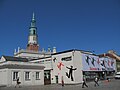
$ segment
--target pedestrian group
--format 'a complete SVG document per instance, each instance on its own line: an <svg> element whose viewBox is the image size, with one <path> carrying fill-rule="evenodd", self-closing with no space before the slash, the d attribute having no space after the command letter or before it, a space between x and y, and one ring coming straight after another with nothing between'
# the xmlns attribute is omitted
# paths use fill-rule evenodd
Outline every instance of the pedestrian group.
<svg viewBox="0 0 120 90"><path fill-rule="evenodd" d="M82 84L82 88L87 87L88 89L88 85L86 83L86 78L84 74ZM99 82L98 84L99 78L96 76L94 80L94 84L95 88L97 86L99 86Z"/></svg>

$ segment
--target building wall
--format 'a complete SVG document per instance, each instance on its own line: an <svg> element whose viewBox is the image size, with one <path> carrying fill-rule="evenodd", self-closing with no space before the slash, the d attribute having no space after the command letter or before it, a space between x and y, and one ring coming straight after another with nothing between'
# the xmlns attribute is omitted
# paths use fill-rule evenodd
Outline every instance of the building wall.
<svg viewBox="0 0 120 90"><path fill-rule="evenodd" d="M38 63L43 66L45 67L44 70L44 83L45 85L50 84L51 84L51 80L54 78L50 76L52 76L53 68L52 61L52 57L46 57L48 58L44 58L36 60L30 61L31 62Z"/></svg>
<svg viewBox="0 0 120 90"><path fill-rule="evenodd" d="M27 46L27 50L38 51L39 51L39 45L37 44L28 44Z"/></svg>
<svg viewBox="0 0 120 90"><path fill-rule="evenodd" d="M75 83L82 83L83 79L83 75L82 70L83 67L82 62L82 53L79 51L75 51L75 53L73 57L73 63L76 68L77 66L77 71L74 72L75 76L74 74L75 79Z"/></svg>
<svg viewBox="0 0 120 90"><path fill-rule="evenodd" d="M16 84L16 82L17 81L13 80L13 72L18 72L19 81L22 83L20 84L25 86L30 85L44 85L44 70L40 70L26 69L1 69L0 72L0 85L13 86L17 85ZM30 80L27 80L26 82L25 77L25 72L28 71L30 72ZM40 80L36 80L36 72L40 72Z"/></svg>
<svg viewBox="0 0 120 90"><path fill-rule="evenodd" d="M3 85L7 85L7 79L8 81L7 73L7 69L1 69L0 72L0 85L2 86Z"/></svg>
<svg viewBox="0 0 120 90"><path fill-rule="evenodd" d="M98 74L102 75L102 72L106 71L105 70L109 72L109 71L111 72L117 69L115 68L116 64L116 60L115 60L111 58L106 57L100 58L96 55L89 53L84 53L80 51L76 50L72 50L74 51L60 53L54 54L53 53L52 57L41 59L33 61L30 62L36 62L40 63L40 64L45 66L45 69L43 70L50 70L51 74L50 72L51 78L51 83L61 83L62 78L63 76L64 83L67 84L74 84L81 83L83 79L83 73L85 72L89 73L88 72L92 75L93 73L94 75ZM71 76L68 78L66 74L67 72L69 75L69 70L71 70L67 68L71 68L72 65L74 70L76 67L77 69L72 71L72 75L74 80L71 79ZM102 62L104 59L105 63L104 63L106 67L105 67L101 64L104 62ZM89 76L92 77L94 76ZM89 60L88 58L89 56ZM113 65L112 63L113 61Z"/></svg>
<svg viewBox="0 0 120 90"><path fill-rule="evenodd" d="M29 62L39 63L43 66L45 66L45 69L43 70L49 70L53 69L52 61L52 57L48 57L50 58L45 58L32 61Z"/></svg>
<svg viewBox="0 0 120 90"><path fill-rule="evenodd" d="M81 83L82 81L82 62L81 58L82 60L81 53L78 51L71 51L73 52L69 52L55 55L52 56L53 64L52 78L53 77L52 83L56 83L57 82L56 80L56 76L58 76L58 83L62 83L61 82L63 76L64 83L67 84L74 84ZM66 72L69 76L69 71L71 67L72 66L74 67L71 69L75 69L71 71L73 79L72 81L71 74L69 78L68 77L66 74ZM59 65L62 64L61 66ZM54 60L55 59L57 60Z"/></svg>
<svg viewBox="0 0 120 90"><path fill-rule="evenodd" d="M116 63L116 72L120 72L120 61L117 60Z"/></svg>
<svg viewBox="0 0 120 90"><path fill-rule="evenodd" d="M57 83L57 81L56 77L58 77L58 83L61 83L62 77L63 75L64 83L69 84L74 84L81 83L83 79L83 72L90 72L92 74L91 72L101 75L102 75L102 72L106 71L107 73L110 72L114 72L116 69L116 60L113 59L108 57L100 58L96 55L93 54L81 53L81 51L74 50L70 52L68 52L52 55L52 59L53 69L51 73L52 83ZM70 69L72 65L74 70L76 67L77 69L72 71L72 75L74 80L72 80L71 76L69 77L67 77L66 73L70 74L69 73L69 71ZM102 59L103 59L105 63L104 62L105 66L102 66ZM88 55L89 59L87 57ZM61 66L59 65L62 64ZM70 58L71 56L71 60ZM112 73L111 75L113 75Z"/></svg>
<svg viewBox="0 0 120 90"><path fill-rule="evenodd" d="M71 60L69 61L63 61L60 59L64 58L71 57L72 60L72 54L73 53L69 52L67 53L57 54L52 56L53 69L52 76L53 80L50 82L55 83L57 83L57 76L58 78L58 83L61 83L61 79L63 75L64 82L67 83L72 83L70 82L71 80L66 77L66 72L68 72L68 68L67 70L66 66L71 67L69 66L73 65L73 61ZM61 66L60 64L61 62Z"/></svg>

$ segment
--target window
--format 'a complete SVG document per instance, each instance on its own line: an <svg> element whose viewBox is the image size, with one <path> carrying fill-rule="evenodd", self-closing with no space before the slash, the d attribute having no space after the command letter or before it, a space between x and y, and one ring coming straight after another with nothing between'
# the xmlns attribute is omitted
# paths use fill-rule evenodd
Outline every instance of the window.
<svg viewBox="0 0 120 90"><path fill-rule="evenodd" d="M36 72L36 80L40 80L40 72Z"/></svg>
<svg viewBox="0 0 120 90"><path fill-rule="evenodd" d="M33 41L36 41L36 37L33 37Z"/></svg>
<svg viewBox="0 0 120 90"><path fill-rule="evenodd" d="M13 81L16 81L18 77L18 72L13 72Z"/></svg>
<svg viewBox="0 0 120 90"><path fill-rule="evenodd" d="M25 80L30 80L30 72L25 72Z"/></svg>

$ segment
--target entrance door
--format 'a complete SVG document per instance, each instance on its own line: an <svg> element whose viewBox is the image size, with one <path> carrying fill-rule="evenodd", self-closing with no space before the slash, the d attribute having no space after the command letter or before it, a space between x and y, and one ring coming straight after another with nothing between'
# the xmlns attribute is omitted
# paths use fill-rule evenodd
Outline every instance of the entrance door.
<svg viewBox="0 0 120 90"><path fill-rule="evenodd" d="M45 70L44 73L44 84L46 85L51 84L51 77L50 70Z"/></svg>
<svg viewBox="0 0 120 90"><path fill-rule="evenodd" d="M56 80L56 83L58 83L58 76L55 76Z"/></svg>

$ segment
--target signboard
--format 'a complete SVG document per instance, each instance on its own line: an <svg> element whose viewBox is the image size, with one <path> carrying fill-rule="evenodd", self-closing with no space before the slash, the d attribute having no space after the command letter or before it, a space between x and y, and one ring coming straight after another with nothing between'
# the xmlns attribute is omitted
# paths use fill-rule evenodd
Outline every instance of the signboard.
<svg viewBox="0 0 120 90"><path fill-rule="evenodd" d="M64 61L71 61L72 60L72 56L68 57L65 57L60 60Z"/></svg>
<svg viewBox="0 0 120 90"><path fill-rule="evenodd" d="M105 58L100 58L101 64L102 71L103 70L110 71L114 71L115 69L115 60L111 58L103 57Z"/></svg>
<svg viewBox="0 0 120 90"><path fill-rule="evenodd" d="M91 55L87 54L82 54L82 61L83 67L83 71L102 71L102 69L100 65L100 61L98 56Z"/></svg>
<svg viewBox="0 0 120 90"><path fill-rule="evenodd" d="M97 56L86 54L82 54L82 61L83 67L83 71L114 71L116 69L115 66L115 60L111 58L106 57L100 58Z"/></svg>

